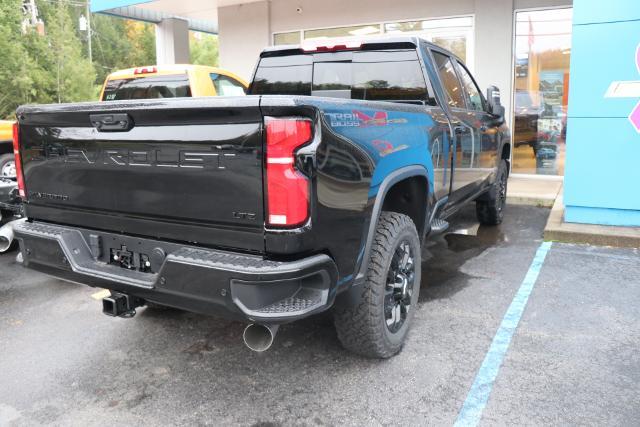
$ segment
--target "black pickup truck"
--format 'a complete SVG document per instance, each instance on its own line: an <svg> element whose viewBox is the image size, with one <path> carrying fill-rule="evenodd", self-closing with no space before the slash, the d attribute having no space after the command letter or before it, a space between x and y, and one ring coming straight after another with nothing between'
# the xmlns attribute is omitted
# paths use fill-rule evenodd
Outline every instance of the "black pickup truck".
<svg viewBox="0 0 640 427"><path fill-rule="evenodd" d="M132 316L141 305L170 307L249 321L244 337L251 349L268 349L279 325L332 308L339 339L346 348L369 357L387 358L401 350L417 304L421 278L421 245L425 239L447 229L447 218L469 202L475 202L480 223L497 226L503 217L511 145L498 90L491 86L486 100L462 61L447 51L418 38L406 37L329 46L292 46L268 48L260 56L247 97L120 101L19 107L18 178L28 220L15 227L25 266L65 279L111 290L111 296L103 301L103 312L116 316Z"/></svg>

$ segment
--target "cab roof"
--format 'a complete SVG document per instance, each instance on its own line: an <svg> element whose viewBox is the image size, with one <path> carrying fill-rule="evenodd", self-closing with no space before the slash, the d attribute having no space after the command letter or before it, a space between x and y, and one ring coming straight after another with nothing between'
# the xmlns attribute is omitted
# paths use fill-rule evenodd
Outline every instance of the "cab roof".
<svg viewBox="0 0 640 427"><path fill-rule="evenodd" d="M269 54L283 51L294 50L298 50L307 51L309 47L320 46L337 46L344 45L348 50L350 45L358 45L360 49L367 49L404 48L414 48L418 47L420 42L433 46L437 46L419 36L378 36L362 38L356 37L350 37L326 39L309 40L297 45L284 45L270 46L263 49L262 54L267 54L264 56L270 56Z"/></svg>
<svg viewBox="0 0 640 427"><path fill-rule="evenodd" d="M278 56L306 53L318 53L330 51L357 50L405 49L415 49L422 43L430 47L447 52L450 55L460 60L455 54L431 42L420 36L397 36L365 37L367 38L349 37L330 39L325 40L321 39L308 41L295 45L285 45L271 46L264 49L260 55L261 57ZM329 49L317 49L317 47L324 47Z"/></svg>

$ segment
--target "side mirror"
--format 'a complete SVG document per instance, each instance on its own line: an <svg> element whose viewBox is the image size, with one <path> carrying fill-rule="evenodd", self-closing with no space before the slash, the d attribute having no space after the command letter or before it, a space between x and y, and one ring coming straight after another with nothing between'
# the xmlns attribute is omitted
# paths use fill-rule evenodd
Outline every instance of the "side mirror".
<svg viewBox="0 0 640 427"><path fill-rule="evenodd" d="M499 119L500 121L504 121L505 109L503 105L501 105L500 94L500 90L495 86L490 86L487 90L488 112L492 115Z"/></svg>

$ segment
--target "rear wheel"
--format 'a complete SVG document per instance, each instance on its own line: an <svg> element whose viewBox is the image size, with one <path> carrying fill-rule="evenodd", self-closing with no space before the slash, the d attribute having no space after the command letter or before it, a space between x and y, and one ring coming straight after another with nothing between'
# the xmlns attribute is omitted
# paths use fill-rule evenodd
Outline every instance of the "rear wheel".
<svg viewBox="0 0 640 427"><path fill-rule="evenodd" d="M421 263L418 233L411 219L407 215L391 212L382 212L378 222L369 260L366 281L359 287L360 297L355 302L337 305L334 311L334 319L339 339L344 347L353 352L371 358L388 358L398 353L402 348L417 305L420 287L420 271Z"/></svg>
<svg viewBox="0 0 640 427"><path fill-rule="evenodd" d="M15 156L12 154L5 154L0 156L0 178L16 178Z"/></svg>
<svg viewBox="0 0 640 427"><path fill-rule="evenodd" d="M508 171L506 161L502 160L499 167L496 179L488 193L486 198L476 201L476 212L478 221L484 225L499 225L503 220L507 194L507 185Z"/></svg>

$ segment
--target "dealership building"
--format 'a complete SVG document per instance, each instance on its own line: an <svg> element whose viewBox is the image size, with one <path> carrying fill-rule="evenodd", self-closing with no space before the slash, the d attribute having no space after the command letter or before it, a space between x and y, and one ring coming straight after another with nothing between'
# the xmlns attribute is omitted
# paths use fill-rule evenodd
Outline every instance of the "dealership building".
<svg viewBox="0 0 640 427"><path fill-rule="evenodd" d="M615 153L636 154L634 161L640 160L640 143L636 129L629 123L628 116L637 100L621 92L616 95L608 92L610 81L638 81L634 49L640 41L629 39L639 33L640 15L636 0L613 0L609 2L578 0L400 0L391 1L369 0L92 0L91 11L156 23L157 63L189 63L189 30L219 34L219 65L249 79L261 50L266 46L351 38L382 37L389 35L418 35L452 51L464 60L482 88L494 85L499 87L513 134L512 173L525 175L535 179L561 180L567 174L565 196L566 216L577 222L640 226L640 196L623 201L622 196L598 198L591 193L606 190L600 182L609 181L621 170L611 161L606 162L607 152L600 139L598 154L584 152L581 147L590 145L580 140L572 144L571 137L590 138L581 121L592 116L589 106L613 101L610 108L595 115L624 120L628 133L619 136ZM593 65L606 74L595 79L605 87L593 88L588 81L575 78L577 63L585 77ZM630 52L619 52L618 70L606 67L606 59L612 55L605 46L616 46L617 38ZM636 183L640 177L637 166L620 179L628 182L631 173ZM576 118L572 117L572 97L581 102L575 104ZM604 37L607 42L593 43L591 37ZM582 52L575 52L574 43L581 43ZM594 59L593 45L602 49ZM581 90L570 90L575 81ZM584 92L599 91L590 98ZM584 180L589 181L590 189L581 184ZM572 148L567 152L567 137ZM623 27L614 24L631 22Z"/></svg>

